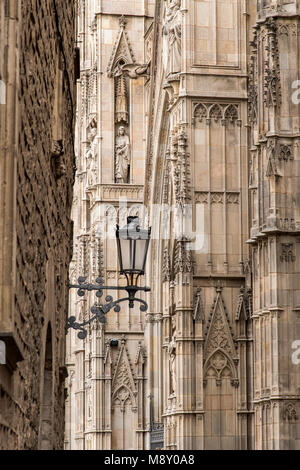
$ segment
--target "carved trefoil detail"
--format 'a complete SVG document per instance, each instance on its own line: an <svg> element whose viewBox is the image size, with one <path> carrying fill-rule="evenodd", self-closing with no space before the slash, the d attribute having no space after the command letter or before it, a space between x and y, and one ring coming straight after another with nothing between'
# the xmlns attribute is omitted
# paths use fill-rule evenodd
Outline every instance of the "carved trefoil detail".
<svg viewBox="0 0 300 470"><path fill-rule="evenodd" d="M193 102L193 108L192 121L194 125L206 122L207 126L211 124L211 122L218 123L224 125L232 124L240 126L241 125L241 121L239 117L240 110L238 104L221 103L197 102Z"/></svg>
<svg viewBox="0 0 300 470"><path fill-rule="evenodd" d="M283 419L288 421L291 422L296 421L298 418L296 410L294 403L290 402L283 405Z"/></svg>
<svg viewBox="0 0 300 470"><path fill-rule="evenodd" d="M294 262L296 258L294 254L294 247L293 243L282 243L281 246L281 253L280 258L281 262L288 262L286 263Z"/></svg>

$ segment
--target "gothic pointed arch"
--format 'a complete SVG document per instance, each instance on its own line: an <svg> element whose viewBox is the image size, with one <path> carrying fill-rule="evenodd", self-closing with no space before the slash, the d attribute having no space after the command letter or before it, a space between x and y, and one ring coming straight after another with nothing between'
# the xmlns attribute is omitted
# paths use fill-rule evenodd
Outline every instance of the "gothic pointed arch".
<svg viewBox="0 0 300 470"><path fill-rule="evenodd" d="M216 122L220 121L223 117L223 111L220 105L216 103L212 105L209 111L209 118L215 121Z"/></svg>
<svg viewBox="0 0 300 470"><path fill-rule="evenodd" d="M135 402L132 392L129 387L124 384L122 384L115 390L112 397L112 401L113 405L119 405L122 412L124 411L126 403L132 406L133 406Z"/></svg>
<svg viewBox="0 0 300 470"><path fill-rule="evenodd" d="M234 385L238 384L238 381L236 369L232 359L223 349L219 348L212 352L210 356L206 359L204 367L204 378L216 378L216 383L218 386L223 378L230 378L231 384Z"/></svg>
<svg viewBox="0 0 300 470"><path fill-rule="evenodd" d="M227 106L225 110L224 116L226 120L227 121L233 123L237 121L239 117L238 114L238 106L236 105L231 104Z"/></svg>
<svg viewBox="0 0 300 470"><path fill-rule="evenodd" d="M206 106L202 103L196 103L194 104L193 117L195 123L204 121L205 120L208 118L208 111Z"/></svg>

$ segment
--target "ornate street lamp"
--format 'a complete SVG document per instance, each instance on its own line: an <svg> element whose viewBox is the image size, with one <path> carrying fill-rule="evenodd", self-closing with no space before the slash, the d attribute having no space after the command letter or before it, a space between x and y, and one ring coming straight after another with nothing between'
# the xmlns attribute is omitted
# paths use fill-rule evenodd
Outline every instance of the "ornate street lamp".
<svg viewBox="0 0 300 470"><path fill-rule="evenodd" d="M67 319L67 329L72 328L79 331L78 336L81 339L85 339L87 335L87 331L84 327L93 321L97 320L102 323L106 322L106 315L113 307L115 312L120 312L120 302L128 301L130 309L134 307L134 302L141 303L140 310L144 312L148 309L147 303L143 300L135 297L138 291L150 292L150 287L138 287L137 282L139 277L144 274L151 232L151 228L147 229L142 229L139 225L139 221L138 217L128 217L126 226L120 229L118 224L116 228L116 234L118 254L120 269L120 274L125 275L127 282L127 286L104 286L104 282L102 278L98 277L95 284L86 283L86 278L82 277L78 277L78 284L69 285L69 289L75 288L78 289L77 294L81 297L85 295L85 291L95 291L98 298L103 297L103 290L125 290L129 296L114 301L110 295L106 296L106 304L102 305L94 305L91 309L92 317L88 320L82 323L76 322L76 317L72 316Z"/></svg>

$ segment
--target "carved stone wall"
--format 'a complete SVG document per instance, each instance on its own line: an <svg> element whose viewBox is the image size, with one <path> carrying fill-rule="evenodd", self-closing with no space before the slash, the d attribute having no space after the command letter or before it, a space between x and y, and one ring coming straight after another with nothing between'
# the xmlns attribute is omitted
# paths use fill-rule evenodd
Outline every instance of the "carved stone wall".
<svg viewBox="0 0 300 470"><path fill-rule="evenodd" d="M72 236L71 210L74 163L73 139L75 106L75 72L74 68L75 8L73 3L45 1L21 1L1 2L0 12L1 48L0 78L6 84L5 100L0 106L0 183L3 190L0 205L1 262L0 275L0 336L7 344L6 365L0 365L0 449L33 449L42 448L61 449L63 445L64 425L65 331L66 286L72 247L69 241ZM47 330L52 332L48 334L49 355L46 351Z"/></svg>

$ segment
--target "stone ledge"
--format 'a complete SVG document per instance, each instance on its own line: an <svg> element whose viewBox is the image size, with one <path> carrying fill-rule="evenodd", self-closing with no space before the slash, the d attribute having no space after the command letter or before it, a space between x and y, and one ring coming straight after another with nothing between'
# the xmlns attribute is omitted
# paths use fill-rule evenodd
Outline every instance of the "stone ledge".
<svg viewBox="0 0 300 470"><path fill-rule="evenodd" d="M18 362L23 361L24 357L21 351L21 348L19 344L17 339L13 333L4 333L0 332L0 340L4 341L4 342L6 346L6 364L14 370L16 369L16 366Z"/></svg>

